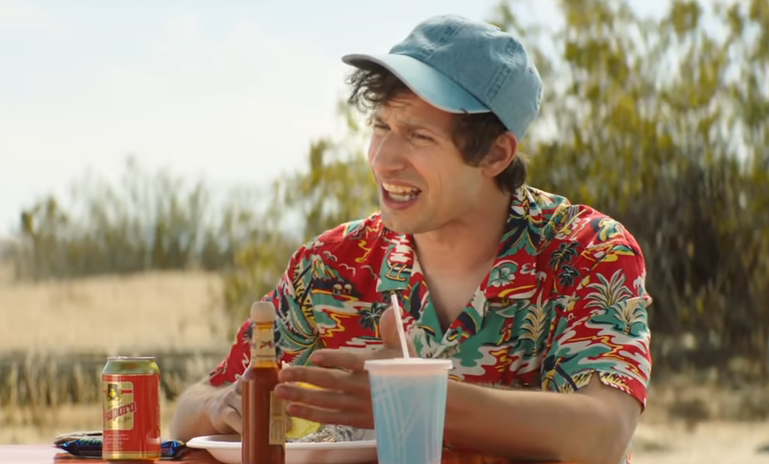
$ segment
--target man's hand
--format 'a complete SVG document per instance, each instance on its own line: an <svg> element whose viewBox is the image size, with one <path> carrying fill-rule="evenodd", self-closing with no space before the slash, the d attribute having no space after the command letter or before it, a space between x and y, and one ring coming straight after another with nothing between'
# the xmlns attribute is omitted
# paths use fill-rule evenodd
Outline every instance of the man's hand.
<svg viewBox="0 0 769 464"><path fill-rule="evenodd" d="M394 315L392 308L388 308L381 316L379 328L379 332L384 346L380 350L365 354L358 354L332 349L318 350L309 357L314 366L292 366L281 369L279 376L280 382L305 382L321 388L309 389L285 383L278 385L275 391L278 397L288 402L287 410L290 415L325 424L338 424L370 429L374 429L368 374L364 369L364 362L368 359L383 359L401 357L402 353ZM413 354L413 347L409 343L409 350Z"/></svg>
<svg viewBox="0 0 769 464"><path fill-rule="evenodd" d="M210 420L211 424L217 433L224 434L236 433L242 434L242 386L241 376L234 383L226 387L220 389L205 402L206 413ZM286 421L286 432L290 431L292 425L290 421Z"/></svg>
<svg viewBox="0 0 769 464"><path fill-rule="evenodd" d="M236 381L226 387L220 388L217 392L207 399L205 406L207 414L214 429L220 434L241 433L242 429L241 409L242 407L241 384L240 376Z"/></svg>

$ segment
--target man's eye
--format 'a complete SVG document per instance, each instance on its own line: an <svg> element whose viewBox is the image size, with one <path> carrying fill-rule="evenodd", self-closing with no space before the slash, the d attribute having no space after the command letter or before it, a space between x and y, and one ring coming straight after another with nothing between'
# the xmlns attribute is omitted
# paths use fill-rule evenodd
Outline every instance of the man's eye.
<svg viewBox="0 0 769 464"><path fill-rule="evenodd" d="M420 140L429 141L431 142L435 140L431 137L425 134L418 133L414 133L412 137L416 138Z"/></svg>
<svg viewBox="0 0 769 464"><path fill-rule="evenodd" d="M373 123L372 125L374 129L382 130L386 130L390 128L386 125L381 123Z"/></svg>

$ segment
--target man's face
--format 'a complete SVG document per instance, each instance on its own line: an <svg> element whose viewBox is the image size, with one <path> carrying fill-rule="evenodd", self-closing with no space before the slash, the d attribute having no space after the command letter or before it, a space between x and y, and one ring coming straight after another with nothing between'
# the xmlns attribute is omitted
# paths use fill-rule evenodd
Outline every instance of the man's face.
<svg viewBox="0 0 769 464"><path fill-rule="evenodd" d="M455 221L462 221L478 202L484 190L484 182L488 182L479 168L465 164L459 150L452 141L452 115L430 105L411 93L400 95L376 110L372 117L373 132L368 152L368 159L379 188L379 198L382 218L385 225L396 232L415 234L437 230Z"/></svg>

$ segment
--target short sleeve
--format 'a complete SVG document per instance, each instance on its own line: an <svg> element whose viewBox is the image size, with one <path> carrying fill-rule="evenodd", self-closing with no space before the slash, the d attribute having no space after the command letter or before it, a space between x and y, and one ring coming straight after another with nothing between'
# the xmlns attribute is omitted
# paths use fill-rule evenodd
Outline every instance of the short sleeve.
<svg viewBox="0 0 769 464"><path fill-rule="evenodd" d="M290 364L306 364L307 359L316 347L319 339L312 311L311 301L307 293L310 287L310 273L302 267L307 265L303 257L304 248L300 248L292 257L276 288L262 299L273 304L276 310L276 317L274 327L274 336L278 361ZM240 327L227 355L209 375L209 383L214 386L226 385L238 380L250 363L250 346L253 329L252 323L249 318ZM298 293L297 288L303 290Z"/></svg>
<svg viewBox="0 0 769 464"><path fill-rule="evenodd" d="M313 282L310 261L303 252L297 252L291 260L288 269L281 279L275 291L264 299L271 302L277 307L277 315L274 328L276 345L280 362L295 365L304 365L308 363L309 356L320 347L320 339L314 315L312 301L310 294Z"/></svg>
<svg viewBox="0 0 769 464"><path fill-rule="evenodd" d="M216 368L209 373L208 381L213 386L222 386L232 384L244 372L250 361L250 343L252 331L252 325L250 319L242 324L238 331L227 355L219 364Z"/></svg>
<svg viewBox="0 0 769 464"><path fill-rule="evenodd" d="M556 310L546 355L542 368L542 386L546 391L571 392L587 385L594 373L606 385L619 389L633 396L645 408L652 363L650 352L650 331L648 326L647 309L652 300L645 288L645 262L641 251L634 239L625 231L618 239L587 248L568 269L567 274L558 276L563 290L553 296Z"/></svg>

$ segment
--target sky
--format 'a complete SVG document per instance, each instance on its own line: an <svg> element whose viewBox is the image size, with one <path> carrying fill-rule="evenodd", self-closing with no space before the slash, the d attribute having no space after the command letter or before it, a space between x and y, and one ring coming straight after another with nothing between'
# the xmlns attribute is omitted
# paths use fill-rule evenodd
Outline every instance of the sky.
<svg viewBox="0 0 769 464"><path fill-rule="evenodd" d="M0 0L0 237L10 233L23 209L47 193L64 194L89 171L109 180L117 179L129 154L147 169L165 169L192 180L202 178L215 187L257 186L302 166L311 140L341 131L335 108L344 90L344 77L350 69L339 60L343 54L386 52L420 21L435 14L454 13L477 19L488 19L498 0L389 0L380 3L355 0L229 0L225 2L186 0L133 0L129 2L94 0ZM556 15L551 2L539 1L524 14L543 21ZM632 1L645 9L666 8L668 0Z"/></svg>

